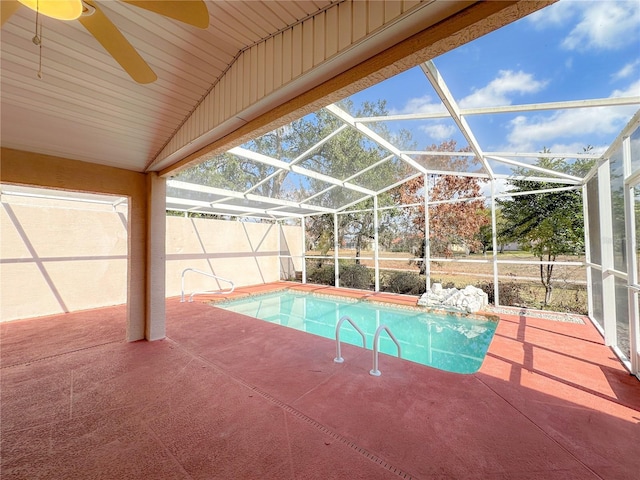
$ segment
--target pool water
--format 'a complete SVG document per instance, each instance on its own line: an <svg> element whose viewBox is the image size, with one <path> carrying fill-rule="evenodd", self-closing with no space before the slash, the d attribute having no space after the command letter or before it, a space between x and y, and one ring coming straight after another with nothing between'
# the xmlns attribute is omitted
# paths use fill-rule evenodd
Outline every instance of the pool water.
<svg viewBox="0 0 640 480"><path fill-rule="evenodd" d="M218 303L218 307L298 330L335 340L335 327L339 319L345 315L349 316L365 334L367 348L372 350L375 331L379 325L387 325L402 347L402 358L443 370L459 373L474 373L480 368L498 323L482 317L465 317L452 314L436 314L415 309L392 307L365 301L358 301L287 291L274 293ZM340 334L341 342L362 346L362 338L348 322L343 322ZM380 336L379 347L381 352L397 356L397 347L384 331Z"/></svg>

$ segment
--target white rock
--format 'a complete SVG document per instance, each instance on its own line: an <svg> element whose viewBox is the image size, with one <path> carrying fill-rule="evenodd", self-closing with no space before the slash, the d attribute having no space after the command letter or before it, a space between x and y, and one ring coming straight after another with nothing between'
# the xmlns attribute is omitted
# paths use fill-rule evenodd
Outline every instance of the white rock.
<svg viewBox="0 0 640 480"><path fill-rule="evenodd" d="M418 305L431 307L442 308L449 310L460 311L470 313L476 312L488 305L488 297L486 293L480 289L470 285L461 290L455 288L447 289L443 289L441 284L435 282L429 291L425 292L418 301Z"/></svg>

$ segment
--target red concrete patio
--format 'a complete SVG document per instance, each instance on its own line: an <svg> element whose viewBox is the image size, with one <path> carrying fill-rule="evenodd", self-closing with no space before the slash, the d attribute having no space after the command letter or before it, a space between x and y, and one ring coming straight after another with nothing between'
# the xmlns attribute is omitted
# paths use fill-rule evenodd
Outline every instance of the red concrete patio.
<svg viewBox="0 0 640 480"><path fill-rule="evenodd" d="M344 344L345 364L334 364L335 342L205 305L198 296L195 303L167 300L167 339L155 342L124 343L125 306L1 323L1 479L396 479L636 479L640 470L640 382L625 371L591 324L580 325L543 319L503 315L485 361L478 374L464 375L444 372L388 356L380 356L381 377L370 377L371 352ZM374 294L377 300L415 303L415 297ZM263 287L237 290L236 295L291 285L282 283ZM301 287L331 292L331 287ZM372 296L371 292L351 292L357 296Z"/></svg>

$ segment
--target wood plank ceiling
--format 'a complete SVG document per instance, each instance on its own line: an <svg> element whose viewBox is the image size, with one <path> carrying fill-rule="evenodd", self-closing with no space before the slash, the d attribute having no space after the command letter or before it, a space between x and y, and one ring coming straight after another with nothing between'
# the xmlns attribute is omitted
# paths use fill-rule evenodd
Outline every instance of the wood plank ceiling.
<svg viewBox="0 0 640 480"><path fill-rule="evenodd" d="M4 25L1 34L1 140L4 147L76 159L139 171L156 155L239 54L261 40L326 8L339 0L279 1L207 1L210 18L210 28L202 30L118 1L98 1L99 6L159 76L156 82L144 85L136 84L78 21L65 22L44 17L42 36L42 78L38 78L39 49L32 41L35 29L35 12L22 6Z"/></svg>

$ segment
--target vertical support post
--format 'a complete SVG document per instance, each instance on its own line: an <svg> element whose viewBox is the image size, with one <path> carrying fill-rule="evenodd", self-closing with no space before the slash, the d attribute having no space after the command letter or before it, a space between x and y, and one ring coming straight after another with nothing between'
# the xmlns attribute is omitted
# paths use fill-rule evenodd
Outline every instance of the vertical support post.
<svg viewBox="0 0 640 480"><path fill-rule="evenodd" d="M598 189L600 220L600 234L602 269L604 340L607 346L616 345L616 319L615 296L615 278L612 272L614 268L613 235L612 209L611 194L610 171L610 162L608 158L598 168Z"/></svg>
<svg viewBox="0 0 640 480"><path fill-rule="evenodd" d="M301 233L302 237L301 248L301 256L302 264L301 268L302 274L302 283L306 285L306 226L305 217L301 217Z"/></svg>
<svg viewBox="0 0 640 480"><path fill-rule="evenodd" d="M339 287L339 267L338 263L339 257L338 226L338 216L337 212L334 212L334 283L335 287Z"/></svg>
<svg viewBox="0 0 640 480"><path fill-rule="evenodd" d="M425 228L424 251L424 258L426 290L429 291L431 288L430 242L429 213L429 197L430 197L428 181L428 174L424 174L424 220Z"/></svg>
<svg viewBox="0 0 640 480"><path fill-rule="evenodd" d="M379 235L378 228L379 230L378 213L378 196L376 195L372 198L374 198L374 218L373 216L374 224L374 273L375 277L374 284L374 292L380 292L379 271Z"/></svg>
<svg viewBox="0 0 640 480"><path fill-rule="evenodd" d="M147 219L146 296L145 339L150 340L157 340L165 337L166 306L165 308L166 286L165 274L166 268L166 180L155 172L149 172L147 176Z"/></svg>
<svg viewBox="0 0 640 480"><path fill-rule="evenodd" d="M285 273L285 269L282 261L281 242L282 229L279 221L275 220L276 233L277 237L277 257L279 276L279 281L283 280L283 273Z"/></svg>
<svg viewBox="0 0 640 480"><path fill-rule="evenodd" d="M589 210L587 189L587 185L585 182L582 186L583 216L584 239L585 245L586 280L587 284L587 292L588 314L592 319L594 314L593 305L593 297L592 278L593 272L591 266L591 254L590 235Z"/></svg>
<svg viewBox="0 0 640 480"><path fill-rule="evenodd" d="M638 342L638 337L640 334L640 314L637 299L638 294L632 287L639 284L638 273L636 248L637 242L635 224L635 207L634 188L628 180L632 176L631 153L631 141L629 136L623 139L622 148L623 154L624 192L625 228L627 271L628 312L629 316L629 337L631 372L637 376L640 372L640 354Z"/></svg>
<svg viewBox="0 0 640 480"><path fill-rule="evenodd" d="M492 233L492 244L493 250L492 255L494 291L494 305L499 307L499 285L498 264L498 260L497 256L498 252L497 233L497 218L496 211L495 188L495 178L490 178L491 196L491 211Z"/></svg>

